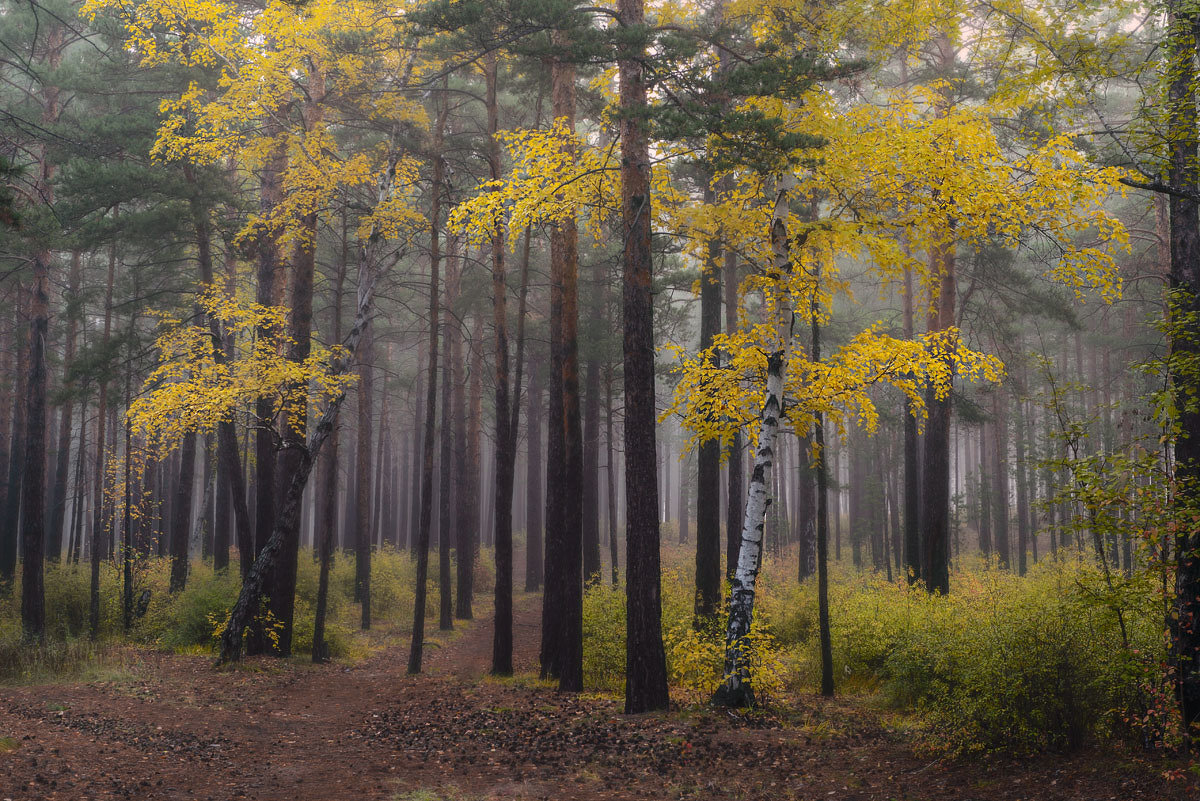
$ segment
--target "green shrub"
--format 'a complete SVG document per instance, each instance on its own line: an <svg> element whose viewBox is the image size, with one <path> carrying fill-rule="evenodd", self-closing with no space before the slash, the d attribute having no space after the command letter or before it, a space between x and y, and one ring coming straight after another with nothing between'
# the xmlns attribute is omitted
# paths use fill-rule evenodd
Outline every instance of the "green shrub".
<svg viewBox="0 0 1200 801"><path fill-rule="evenodd" d="M1090 558L1043 561L1025 579L1004 571L984 569L955 572L949 596L930 596L922 590L870 576L839 573L830 584L831 628L835 674L840 690L878 690L895 706L916 708L922 713L931 741L951 751L1003 750L1016 753L1075 748L1090 738L1109 735L1120 722L1120 711L1133 702L1137 675L1132 653L1161 653L1161 610L1154 607L1154 593L1136 579L1118 587L1115 599ZM804 683L816 687L819 680L819 658L815 622L815 581L773 588L764 595L763 612L779 639L799 645L796 668ZM1128 649L1114 608L1123 608Z"/></svg>
<svg viewBox="0 0 1200 801"><path fill-rule="evenodd" d="M622 692L624 686L626 633L625 588L623 583L615 586L602 581L585 588L583 604L584 681L586 688L610 692ZM663 570L662 589L662 624L670 645L669 635L673 632L685 632L691 629L693 607L692 582L682 577L673 566L665 566ZM668 660L673 650L668 646ZM665 558L664 563L672 561Z"/></svg>
<svg viewBox="0 0 1200 801"><path fill-rule="evenodd" d="M240 575L231 569L216 574L209 565L197 563L193 565L185 590L172 597L161 598L157 606L152 598L153 615L149 614L138 624L137 633L147 638L153 630L155 644L170 649L178 650L201 646L214 647L214 622L226 620L237 599L241 584Z"/></svg>

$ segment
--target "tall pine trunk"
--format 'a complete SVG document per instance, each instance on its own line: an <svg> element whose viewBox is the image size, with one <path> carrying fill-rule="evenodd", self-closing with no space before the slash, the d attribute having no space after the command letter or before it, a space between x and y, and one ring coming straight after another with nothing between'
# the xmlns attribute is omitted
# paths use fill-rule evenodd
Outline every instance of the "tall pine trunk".
<svg viewBox="0 0 1200 801"><path fill-rule="evenodd" d="M622 214L625 235L623 259L623 353L625 386L626 520L626 666L625 713L639 713L668 707L665 656L661 628L660 543L655 451L655 395L652 287L650 157L645 120L647 107L645 70L646 44L643 38L644 0L618 0L617 13L622 27L634 32L618 53L619 84Z"/></svg>
<svg viewBox="0 0 1200 801"><path fill-rule="evenodd" d="M720 452L720 441L714 437L700 442L697 458L696 515L696 586L694 612L697 619L711 619L716 615L721 599ZM720 332L721 284L720 280L721 262L720 242L714 238L709 244L709 257L701 274L700 347L702 351L712 346L714 336ZM714 352L709 360L713 367L719 366L720 357Z"/></svg>
<svg viewBox="0 0 1200 801"><path fill-rule="evenodd" d="M70 447L72 436L73 402L69 394L63 402L60 416L53 493L48 531L47 556L51 561L59 561L62 550L62 537L65 520L70 460ZM75 358L79 313L74 307L80 301L78 296L81 281L82 261L80 251L72 251L67 291L64 300L66 308L67 327L63 359L63 391L69 391L67 377ZM86 406L81 403L81 417L86 416Z"/></svg>
<svg viewBox="0 0 1200 801"><path fill-rule="evenodd" d="M940 395L931 385L926 392L927 418L922 472L921 530L926 542L922 550L924 560L922 574L929 592L949 593L950 523L950 448L951 394ZM952 224L941 240L931 246L929 255L930 277L935 293L928 318L928 332L946 335L957 323L955 309L957 289L956 272L955 232ZM954 60L953 46L948 35L940 34L934 41L939 70L948 72L953 68ZM938 100L937 113L944 115L948 110L948 101L943 98ZM945 342L946 351L952 355L954 343Z"/></svg>
<svg viewBox="0 0 1200 801"><path fill-rule="evenodd" d="M447 100L444 90L441 94L434 130L430 220L429 339L427 373L429 381L425 398L425 419L422 450L422 466L423 476L420 499L420 522L415 543L417 562L412 636L407 671L410 675L420 673L422 664L428 568L428 555L432 524L432 482L436 428L437 376L439 358L439 292L441 195L444 190L445 163L442 151L447 112Z"/></svg>
<svg viewBox="0 0 1200 801"><path fill-rule="evenodd" d="M528 415L527 429L526 524L526 592L536 592L542 588L543 554L543 498L542 491L544 476L543 462L542 417L543 392L540 379L541 371L538 362L531 357L529 371L530 375L527 393Z"/></svg>

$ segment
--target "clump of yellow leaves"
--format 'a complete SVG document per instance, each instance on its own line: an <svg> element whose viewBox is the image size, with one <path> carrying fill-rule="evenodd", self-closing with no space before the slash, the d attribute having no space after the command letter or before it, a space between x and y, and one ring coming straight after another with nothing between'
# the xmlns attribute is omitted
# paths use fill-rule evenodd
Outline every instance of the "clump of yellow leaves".
<svg viewBox="0 0 1200 801"><path fill-rule="evenodd" d="M161 318L162 330L156 341L159 362L146 380L143 394L132 402L126 416L132 435L142 440L144 457L159 458L173 450L187 432L210 433L234 411L262 397L273 399L276 413L304 417L312 406L319 408L344 392L355 376L334 370L333 362L345 355L339 345L331 349L314 346L305 361L294 361L283 356L291 340L285 333L287 309L241 302L210 288L199 294L198 303L204 313L222 324L226 332L248 343L245 351L229 362L217 355L210 328L165 316Z"/></svg>
<svg viewBox="0 0 1200 801"><path fill-rule="evenodd" d="M559 118L547 129L523 129L500 132L497 137L512 159L511 172L505 180L483 182L477 196L456 206L449 219L449 228L466 235L471 245L477 247L489 240L498 225L507 225L509 242L514 248L521 231L531 224L560 222L572 218L587 210L586 222L589 231L597 240L601 237L603 223L611 213L620 207L620 188L617 179L618 157L612 148L593 147L581 136L569 128L565 118Z"/></svg>
<svg viewBox="0 0 1200 801"><path fill-rule="evenodd" d="M811 429L818 412L842 431L849 422L874 431L879 417L871 389L884 385L894 386L905 395L918 415L925 415L924 390L929 385L940 399L947 395L955 378L971 381L998 382L1003 375L1003 363L995 357L968 349L961 343L957 329L929 334L915 341L895 338L873 327L862 332L822 361L813 361L797 350L791 354L785 379L784 422L801 436ZM717 438L725 449L736 431L742 428L751 438L751 447L758 428L746 424L759 417L764 401L768 348L776 330L771 325L758 325L730 334L716 335L713 346L691 357L678 350L679 362L675 369L679 377L671 402L663 416L678 415L694 443ZM710 362L714 352L723 358L719 367Z"/></svg>
<svg viewBox="0 0 1200 801"><path fill-rule="evenodd" d="M160 102L161 121L151 155L160 161L234 165L247 180L259 170L278 170L278 195L250 218L238 237L246 241L270 234L281 245L298 244L309 248L314 226L302 222L310 215L327 213L340 195L371 190L393 150L381 137L347 143L338 128L346 119L381 132L428 126L422 105L399 91L378 92L379 86L415 68L415 52L403 46L394 14L402 14L403 5L384 8L370 0L272 0L252 6L219 0L86 0L80 12L86 16L113 13L124 23L127 46L145 66L171 65L207 68L218 75L211 85L193 81L184 92ZM415 227L417 215L407 207L407 192L399 191L387 210L372 221L385 236ZM417 183L418 161L405 156L396 163L395 186L403 188Z"/></svg>

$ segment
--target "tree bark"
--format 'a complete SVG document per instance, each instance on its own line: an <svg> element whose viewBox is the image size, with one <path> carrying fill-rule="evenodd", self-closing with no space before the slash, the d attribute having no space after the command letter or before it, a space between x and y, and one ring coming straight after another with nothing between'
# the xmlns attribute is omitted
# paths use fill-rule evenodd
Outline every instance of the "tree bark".
<svg viewBox="0 0 1200 801"><path fill-rule="evenodd" d="M354 501L355 541L355 556L357 595L361 607L360 624L362 630L369 630L371 626L371 533L372 455L374 382L373 369L373 333L367 330L361 339L358 355L358 416L355 471L356 475Z"/></svg>
<svg viewBox="0 0 1200 801"><path fill-rule="evenodd" d="M726 578L731 580L735 571L740 545L741 522L743 511L743 481L744 475L743 458L744 442L740 426L734 431L727 455L726 508L726 527L725 570ZM736 253L727 248L724 252L724 291L725 333L732 333L738 330L738 300L739 282Z"/></svg>
<svg viewBox="0 0 1200 801"><path fill-rule="evenodd" d="M620 577L619 566L618 524L616 453L614 440L613 417L614 396L613 391L613 367L609 363L606 367L606 414L605 418L606 464L606 485L608 509L607 519L610 560L611 582L614 587L618 585Z"/></svg>
<svg viewBox="0 0 1200 801"><path fill-rule="evenodd" d="M921 529L926 542L923 552L926 561L921 572L929 592L949 593L950 499L950 448L951 394L940 397L932 386L926 392L927 421L925 432L925 447L922 474ZM956 275L955 231L952 221L942 240L930 248L930 280L936 290L928 318L928 332L943 335L957 324L955 308L957 290ZM953 68L955 59L952 42L946 34L938 34L933 43L938 70L948 74ZM944 114L948 109L949 101L942 97L938 102L937 113ZM951 353L954 343L946 341L945 346Z"/></svg>
<svg viewBox="0 0 1200 801"><path fill-rule="evenodd" d="M551 349L550 430L548 454L545 583L542 665L544 674L558 677L560 691L582 691L582 444L579 399L577 348L577 232L574 218L560 220L551 230ZM575 71L572 63L556 55L551 64L553 114L573 131L575 114ZM571 44L560 31L552 36L559 53L567 52Z"/></svg>
<svg viewBox="0 0 1200 801"><path fill-rule="evenodd" d="M457 525L457 568L456 617L468 620L473 618L474 563L479 541L480 500L479 496L480 444L480 429L482 413L482 375L483 365L482 318L476 315L470 340L471 364L469 384L469 413L464 404L463 382L459 381L455 416L458 423L456 437L456 469L459 476L460 496Z"/></svg>
<svg viewBox="0 0 1200 801"><path fill-rule="evenodd" d="M993 481L993 519L996 549L1000 567L1007 570L1010 565L1009 515L1009 502L1007 466L1007 400L1003 388L998 388L993 395L994 411L993 446L990 450L992 459L991 469Z"/></svg>
<svg viewBox="0 0 1200 801"><path fill-rule="evenodd" d="M314 462L332 432L345 397L344 392L331 401L315 427L302 452L302 459L283 499L279 521L248 572L221 638L218 665L238 660L241 656L246 629L256 613L266 577L272 570L289 529L298 525L303 493ZM364 242L360 244L358 258L358 291L355 321L344 345L349 356L333 366L334 373L343 373L358 351L359 344L367 329L374 296L376 278L375 264L378 246L383 236L373 228ZM380 178L376 201L381 204L390 194L395 177L395 163L391 162Z"/></svg>
<svg viewBox="0 0 1200 801"><path fill-rule="evenodd" d="M46 405L47 379L46 346L49 323L49 292L50 252L41 250L33 259L33 282L30 289L29 319L30 325L28 382L25 394L26 408L26 422L21 501L22 596L21 611L24 636L30 640L42 640L45 632L45 610L43 560L45 537L45 503L47 410Z"/></svg>
<svg viewBox="0 0 1200 801"><path fill-rule="evenodd" d="M544 478L542 436L542 415L543 393L540 379L541 371L538 362L531 357L529 373L527 438L527 476L526 497L527 513L526 536L527 543L525 592L536 592L542 588L543 554L543 535L542 518L544 510L543 505L542 487Z"/></svg>
<svg viewBox="0 0 1200 801"><path fill-rule="evenodd" d="M1169 78L1167 112L1169 131L1168 178L1171 185L1195 192L1200 185L1197 154L1200 149L1200 134L1197 127L1197 32L1200 27L1200 17L1194 7L1176 0L1167 3L1167 74ZM1200 526L1180 526L1174 542L1176 561L1175 607L1169 621L1172 635L1172 659L1177 671L1176 695L1181 711L1186 745L1200 723ZM1169 195L1171 275L1172 296L1168 315L1181 322L1172 332L1171 350L1193 359L1200 353L1200 333L1195 330L1194 317L1200 310L1200 203L1182 194ZM1193 368L1174 369L1171 377L1177 389L1194 400L1181 406L1175 443L1176 475L1181 503L1194 510L1200 502L1200 411L1194 401L1199 381Z"/></svg>
<svg viewBox="0 0 1200 801"><path fill-rule="evenodd" d="M70 461L70 447L72 436L73 402L69 395L63 402L60 416L51 512L48 531L47 558L57 563L61 556L66 508ZM81 253L76 249L72 254L65 303L66 309L67 327L62 368L64 392L68 389L68 374L75 359L79 314L79 310L74 307L78 304L82 270ZM86 415L86 407L82 408L81 416Z"/></svg>
<svg viewBox="0 0 1200 801"><path fill-rule="evenodd" d="M652 310L651 210L649 145L644 119L646 113L645 42L640 38L645 21L643 0L617 0L618 19L625 29L638 32L636 41L625 42L618 57L623 231L625 235L623 262L623 352L625 389L626 521L627 568L626 601L627 612L625 713L638 713L668 707L665 655L661 633L660 540L658 520L658 492L655 469L655 408L654 341Z"/></svg>
<svg viewBox="0 0 1200 801"><path fill-rule="evenodd" d="M766 398L759 419L758 443L745 508L737 566L732 580L728 622L726 627L724 677L714 696L714 703L724 706L754 706L755 700L750 673L751 656L747 639L752 626L757 577L761 566L767 510L771 502L771 489L776 456L776 438L783 409L784 376L790 351L792 315L785 293L781 292L774 322L777 348L767 356ZM779 179L772 215L770 234L775 278L781 281L791 272L791 256L787 222L789 214L789 192L796 182L793 176L786 174Z"/></svg>
<svg viewBox="0 0 1200 801"><path fill-rule="evenodd" d="M455 312L458 286L457 257L454 237L447 237L445 289L442 321L443 333L443 347L447 356L442 365L442 386L439 473L439 537L438 544L439 630L453 629L453 597L451 583L451 552L454 535L451 504L457 478L454 468L454 414L453 410L454 380L454 360L459 328Z"/></svg>
<svg viewBox="0 0 1200 801"><path fill-rule="evenodd" d="M421 509L416 549L417 553L416 582L412 636L407 672L411 674L420 674L423 652L428 556L432 523L432 482L436 425L437 380L439 337L439 291L441 195L443 191L445 175L445 163L442 151L447 112L447 102L444 91L446 81L442 90L434 130L430 222L430 260L429 307L430 333L427 370L429 380L425 401L426 414L422 448L423 476L420 501Z"/></svg>
<svg viewBox="0 0 1200 801"><path fill-rule="evenodd" d="M194 482L194 477L197 434L193 430L184 434L180 450L180 460L176 490L176 498L172 508L172 521L170 529L171 572L170 577L170 592L180 592L185 588L188 571L189 541Z"/></svg>
<svg viewBox="0 0 1200 801"><path fill-rule="evenodd" d="M697 620L714 620L721 602L720 449L720 440L713 438L700 442L697 456L696 529L695 584L694 614ZM703 351L712 347L714 338L720 331L722 250L720 240L714 237L708 244L706 261L702 267L700 282L700 336L699 349ZM711 205L715 200L715 194L711 188L706 188L704 201ZM713 350L708 362L714 367L720 367L720 356Z"/></svg>

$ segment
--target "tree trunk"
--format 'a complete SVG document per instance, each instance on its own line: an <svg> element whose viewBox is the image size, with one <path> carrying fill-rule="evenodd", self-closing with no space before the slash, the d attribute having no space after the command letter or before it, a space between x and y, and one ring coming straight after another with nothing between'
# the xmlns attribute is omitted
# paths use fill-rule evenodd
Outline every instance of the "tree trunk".
<svg viewBox="0 0 1200 801"><path fill-rule="evenodd" d="M1015 406L1014 435L1016 450L1017 523L1018 527L1017 558L1019 576L1024 576L1027 570L1027 553L1029 541L1029 506L1025 441L1027 425L1023 401L1018 395Z"/></svg>
<svg viewBox="0 0 1200 801"><path fill-rule="evenodd" d="M993 395L995 421L993 425L993 446L990 450L992 458L991 468L993 483L992 491L995 544L1001 569L1008 569L1010 564L1009 519L1009 502L1007 464L1007 399L1003 389L998 388Z"/></svg>
<svg viewBox="0 0 1200 801"><path fill-rule="evenodd" d="M221 639L221 646L218 664L240 659L246 628L257 613L259 599L263 591L266 577L273 569L288 531L298 525L304 489L314 462L332 432L345 396L344 392L331 401L315 427L303 450L300 464L283 499L279 522L248 572ZM353 359L368 325L375 289L375 261L382 236L373 228L364 243L360 244L358 258L358 292L355 321L345 344L348 357L334 366L334 373L344 372L347 362ZM377 204L381 204L390 195L395 173L394 161L387 168L379 182Z"/></svg>
<svg viewBox="0 0 1200 801"><path fill-rule="evenodd" d="M1174 0L1167 4L1167 50L1169 85L1167 111L1170 140L1168 175L1170 184L1194 193L1200 187L1197 154L1200 149L1196 104L1197 82L1197 29L1200 19L1194 7ZM1176 688L1186 743L1200 722L1200 526L1181 526L1176 536L1176 602L1170 621L1172 636L1172 658L1178 672ZM1187 327L1173 329L1171 350L1194 359L1200 351L1200 334L1195 329L1194 315L1200 312L1200 205L1192 198L1176 193L1169 196L1171 269L1170 284L1173 291L1168 313ZM1200 410L1191 402L1180 407L1175 445L1176 473L1182 503L1193 510L1200 501L1196 487L1200 484ZM1180 392L1195 394L1199 382L1192 368L1175 369L1171 377Z"/></svg>
<svg viewBox="0 0 1200 801"><path fill-rule="evenodd" d="M582 691L582 449L579 400L577 352L577 233L574 218L559 221L551 230L551 357L550 410L547 469L546 554L544 576L542 667L544 675L557 676L561 691ZM574 129L575 104L574 63L557 57L552 62L552 106L555 119L565 119L570 130ZM560 31L553 35L556 48L564 53L571 45Z"/></svg>
<svg viewBox="0 0 1200 801"><path fill-rule="evenodd" d="M823 414L817 412L813 432L816 456L815 461L817 505L816 530L816 565L818 580L818 609L819 643L821 658L821 692L824 697L832 697L835 690L834 683L828 591L828 478L824 435ZM814 297L812 321L812 359L815 364L822 362L819 318L817 314L817 301Z"/></svg>
<svg viewBox="0 0 1200 801"><path fill-rule="evenodd" d="M9 334L10 338L0 354L5 385L4 397L0 401L0 475L4 476L4 505L0 509L0 585L10 585L15 575L17 532L19 509L20 483L24 433L21 423L24 417L24 369L25 353L23 329L19 315L15 315ZM12 295L19 297L24 293L19 283L15 283L9 297L4 299L12 305Z"/></svg>
<svg viewBox="0 0 1200 801"><path fill-rule="evenodd" d="M72 436L73 402L69 395L63 402L60 416L53 493L47 543L47 558L57 563L61 556L66 507L70 460L70 447ZM65 300L67 327L62 369L63 373L63 391L69 391L67 377L75 358L79 313L74 307L78 303L82 269L81 253L77 250L72 252L68 284ZM86 407L82 408L81 417L86 413Z"/></svg>
<svg viewBox="0 0 1200 801"><path fill-rule="evenodd" d="M726 546L725 550L726 578L733 579L740 546L741 520L744 509L743 504L743 436L740 427L733 434L727 456L726 507ZM724 252L724 291L725 333L730 334L738 330L738 298L739 282L736 252L727 248Z"/></svg>
<svg viewBox="0 0 1200 801"><path fill-rule="evenodd" d="M337 505L339 430L336 426L330 432L325 452L321 455L321 470L318 513L315 523L315 536L319 562L318 589L314 618L313 646L311 658L314 663L324 663L330 658L325 638L325 633L328 604L329 575L337 528ZM348 222L346 213L343 209L341 235L341 251L335 263L334 288L332 303L332 340L340 343L342 335L342 309L345 279L348 261Z"/></svg>
<svg viewBox="0 0 1200 801"><path fill-rule="evenodd" d="M992 491L990 456L991 443L989 441L985 424L980 425L979 436L979 543L980 551L986 559L991 557L993 550L992 530L991 526L993 507L991 495Z"/></svg>
<svg viewBox="0 0 1200 801"><path fill-rule="evenodd" d="M665 656L661 632L661 588L657 485L655 471L655 408L654 341L652 314L651 208L649 144L644 120L647 106L644 67L647 52L641 31L645 21L643 0L618 0L617 11L620 23L638 37L623 44L618 60L623 230L625 234L623 265L623 351L625 388L626 516L627 578L626 587L627 626L625 713L638 713L668 707Z"/></svg>
<svg viewBox="0 0 1200 801"><path fill-rule="evenodd" d="M66 555L67 563L78 564L81 556L84 521L83 509L87 500L87 474L86 470L87 436L87 401L86 396L81 401L80 427L76 455L73 486L74 499L70 524L70 535ZM101 498L101 494L97 492L96 499L98 503Z"/></svg>
<svg viewBox="0 0 1200 801"><path fill-rule="evenodd" d="M416 545L417 557L413 628L407 671L410 675L420 673L422 664L429 546L432 523L432 482L434 455L433 451L436 432L436 417L439 317L439 290L441 195L443 191L445 163L442 150L447 111L447 101L444 91L446 80L443 84L434 131L433 151L434 155L430 218L430 268L429 303L430 333L427 372L429 379L425 401L426 416L423 438L421 502L420 523Z"/></svg>
<svg viewBox="0 0 1200 801"><path fill-rule="evenodd" d="M459 329L454 307L457 299L458 280L455 238L447 237L445 289L442 321L443 331L443 345L446 355L442 368L442 385L439 472L439 537L438 544L439 630L453 629L453 597L451 583L451 551L454 534L451 505L455 490L456 477L454 469L454 399L454 361Z"/></svg>
<svg viewBox="0 0 1200 801"><path fill-rule="evenodd" d="M697 459L696 527L695 588L694 613L697 620L714 620L721 602L720 455L720 443L718 439L707 439L699 444ZM699 349L703 351L712 347L714 337L720 333L722 249L720 240L715 238L708 242L707 259L701 270L700 301L700 336ZM713 204L716 195L711 188L705 188L705 204ZM710 366L719 367L720 357L714 350L709 359Z"/></svg>
<svg viewBox="0 0 1200 801"><path fill-rule="evenodd" d="M606 402L605 431L606 451L606 484L608 511L607 517L610 560L611 582L615 588L619 583L618 506L617 501L616 460L616 450L614 445L613 416L614 399L613 394L613 367L609 363L606 367Z"/></svg>
<svg viewBox="0 0 1200 801"><path fill-rule="evenodd" d="M412 550L419 538L421 487L425 480L422 464L423 443L422 424L425 418L425 409L424 370L418 367L414 393L417 399L413 419L413 424L410 496L410 502L408 528L405 539L405 547ZM418 366L420 363L422 354L418 354Z"/></svg>
<svg viewBox="0 0 1200 801"><path fill-rule="evenodd" d="M373 373L373 334L367 331L361 340L358 358L359 383L357 387L358 397L358 416L355 471L354 519L355 525L355 557L357 596L361 606L360 624L363 631L371 628L371 531L370 522L372 482L372 446L374 380Z"/></svg>
<svg viewBox="0 0 1200 801"><path fill-rule="evenodd" d="M760 416L758 446L751 477L738 562L732 584L729 617L725 639L724 679L713 700L718 705L739 707L754 706L755 700L750 674L751 653L747 640L752 624L757 578L761 563L766 514L771 501L769 488L771 484L775 455L775 444L782 407L786 349L779 349L768 356L766 399Z"/></svg>
<svg viewBox="0 0 1200 801"><path fill-rule="evenodd" d="M469 384L469 414L464 403L463 382L459 382L460 391L456 395L457 446L456 459L460 490L457 526L457 570L456 617L469 620L473 618L474 563L479 541L480 505L479 501L480 433L482 410L482 318L476 315L471 336L471 366Z"/></svg>
<svg viewBox="0 0 1200 801"><path fill-rule="evenodd" d="M45 632L45 613L43 559L45 536L45 504L47 409L46 404L47 382L46 347L49 323L49 275L51 254L41 250L33 259L33 282L31 286L29 311L30 327L28 381L25 393L26 407L26 423L21 502L22 598L21 610L23 629L26 639L41 640Z"/></svg>
<svg viewBox="0 0 1200 801"><path fill-rule="evenodd" d="M527 475L526 496L527 514L526 537L527 544L525 592L536 592L542 588L543 554L543 529L542 524L543 508L542 485L545 478L542 457L542 415L543 393L540 379L541 371L538 362L531 357L529 372L527 439Z"/></svg>
<svg viewBox="0 0 1200 801"><path fill-rule="evenodd" d="M909 584L915 584L923 579L922 566L925 559L922 554L922 539L920 535L920 507L921 487L918 428L918 411L913 401L905 400L906 412L904 419L904 466L903 563ZM904 334L909 341L915 338L913 302L913 284L911 268L906 268L904 279Z"/></svg>
<svg viewBox="0 0 1200 801"><path fill-rule="evenodd" d="M170 592L181 592L185 588L188 571L189 542L197 435L193 430L185 433L181 444L178 477L176 484L176 498L172 508L172 523L170 529L170 545L171 559Z"/></svg>
<svg viewBox="0 0 1200 801"><path fill-rule="evenodd" d="M600 366L598 357L592 347L586 366L583 412L582 518L583 560L583 578L588 585L599 583L601 576L599 483L600 479L599 457L600 437ZM592 331L601 331L602 323L598 309L600 304L595 302L593 295L592 312ZM598 285L603 279L602 262L597 258L593 274L593 281Z"/></svg>
<svg viewBox="0 0 1200 801"><path fill-rule="evenodd" d="M950 448L951 394L940 396L932 386L926 392L927 421L925 432L925 447L922 473L921 531L927 542L922 550L926 561L921 572L929 592L949 593L950 499ZM946 337L957 324L955 308L957 290L955 234L952 222L941 240L931 247L929 257L931 282L936 290L928 318L929 333ZM939 71L948 73L954 68L954 50L949 36L940 33L933 42ZM939 97L936 110L940 116L948 112L949 100ZM951 359L956 342L946 341L944 345Z"/></svg>
<svg viewBox="0 0 1200 801"><path fill-rule="evenodd" d="M313 308L313 296L318 218L314 212L305 216L302 221L304 233L294 248L290 297L288 360L299 364L310 356ZM291 656L300 535L299 525L287 532L276 571L269 579L271 610L280 628L275 652L282 657ZM300 457L298 450L307 436L307 403L303 403L300 414L282 415L283 447L277 457L274 495L282 496L299 465ZM310 93L316 92L317 98L323 95L324 79L315 71L310 71L310 77L317 76L311 83ZM311 128L316 105L307 105L305 114L306 124ZM293 387L292 391L306 395L307 387Z"/></svg>
<svg viewBox="0 0 1200 801"><path fill-rule="evenodd" d="M818 515L817 496L818 490L815 485L816 471L814 463L813 441L811 433L798 442L798 490L797 495L798 515L798 581L804 581L816 573L816 533Z"/></svg>

